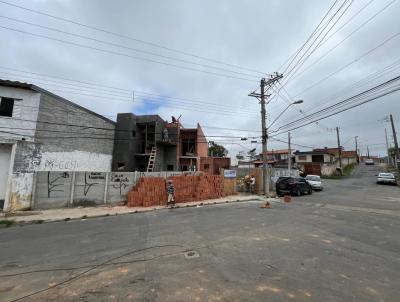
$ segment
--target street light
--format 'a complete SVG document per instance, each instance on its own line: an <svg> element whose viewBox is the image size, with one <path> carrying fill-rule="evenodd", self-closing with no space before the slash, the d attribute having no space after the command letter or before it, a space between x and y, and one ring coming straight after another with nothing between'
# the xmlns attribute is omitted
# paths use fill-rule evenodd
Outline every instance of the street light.
<svg viewBox="0 0 400 302"><path fill-rule="evenodd" d="M272 128L271 127L285 112L293 105L295 105L300 104L304 102L303 100L298 100L288 105L275 119L269 126L268 128Z"/></svg>

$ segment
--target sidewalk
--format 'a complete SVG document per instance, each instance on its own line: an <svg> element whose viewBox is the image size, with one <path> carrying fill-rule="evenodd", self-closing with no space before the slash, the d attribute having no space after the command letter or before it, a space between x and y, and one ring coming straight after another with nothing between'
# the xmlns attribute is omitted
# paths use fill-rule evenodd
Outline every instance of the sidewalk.
<svg viewBox="0 0 400 302"><path fill-rule="evenodd" d="M1 213L0 220L5 220L17 223L37 223L61 221L99 217L145 212L165 209L165 206L143 207L138 207L116 206L111 207L103 206L96 207L81 207L57 209L53 209L37 211L21 211L10 213ZM213 199L196 202L181 203L177 204L177 208L190 207L236 202L252 201L256 200L261 201L267 201L263 196L255 195L234 195L218 199Z"/></svg>

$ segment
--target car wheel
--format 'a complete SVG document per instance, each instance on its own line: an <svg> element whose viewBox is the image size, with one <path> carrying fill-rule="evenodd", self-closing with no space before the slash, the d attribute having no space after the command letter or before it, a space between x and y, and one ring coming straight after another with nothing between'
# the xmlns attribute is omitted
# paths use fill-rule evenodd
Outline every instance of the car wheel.
<svg viewBox="0 0 400 302"><path fill-rule="evenodd" d="M311 195L313 192L312 188L309 188L308 194Z"/></svg>
<svg viewBox="0 0 400 302"><path fill-rule="evenodd" d="M301 196L301 192L299 188L296 188L293 193L293 195L299 197L297 196Z"/></svg>

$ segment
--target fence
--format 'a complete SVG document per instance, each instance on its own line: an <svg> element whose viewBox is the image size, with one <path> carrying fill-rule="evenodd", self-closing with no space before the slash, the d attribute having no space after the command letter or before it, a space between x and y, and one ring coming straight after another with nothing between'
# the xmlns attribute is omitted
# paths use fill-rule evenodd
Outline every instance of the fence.
<svg viewBox="0 0 400 302"><path fill-rule="evenodd" d="M34 181L32 209L43 209L58 208L80 206L92 206L104 204L113 204L126 201L128 193L141 177L166 177L187 174L193 175L195 173L179 172L82 172L60 172L42 171L35 173Z"/></svg>
<svg viewBox="0 0 400 302"><path fill-rule="evenodd" d="M249 187L246 184L243 179L247 175L254 175L256 179L255 192L260 194L263 190L263 168L251 168L250 170L246 168L237 168L237 177L242 178L241 181L239 178L237 189L240 193L241 192L249 191ZM269 167L270 181L270 190L274 190L275 183L279 177L284 176L288 176L289 174L288 169L280 168L273 168ZM299 177L299 170L293 168L290 172L290 176Z"/></svg>

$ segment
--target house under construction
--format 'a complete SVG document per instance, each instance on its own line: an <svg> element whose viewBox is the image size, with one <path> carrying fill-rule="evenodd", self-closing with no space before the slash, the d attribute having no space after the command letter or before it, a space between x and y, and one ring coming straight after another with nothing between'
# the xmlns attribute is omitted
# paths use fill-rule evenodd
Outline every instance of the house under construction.
<svg viewBox="0 0 400 302"><path fill-rule="evenodd" d="M171 122L164 121L159 115L135 115L131 113L118 114L116 128L113 159L113 171L146 171L150 172L167 171L186 171L209 170L205 172L215 173L216 167L221 168L229 168L230 163L230 159L219 160L219 165L215 165L214 169L210 169L210 159L208 156L208 144L201 127L198 123L196 128L184 128L174 117Z"/></svg>

